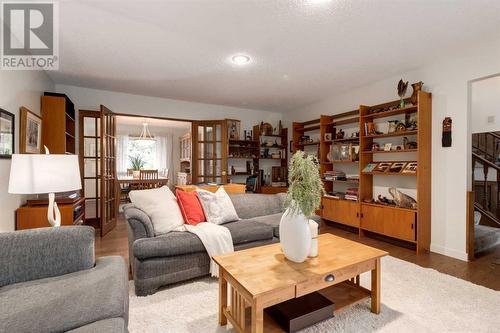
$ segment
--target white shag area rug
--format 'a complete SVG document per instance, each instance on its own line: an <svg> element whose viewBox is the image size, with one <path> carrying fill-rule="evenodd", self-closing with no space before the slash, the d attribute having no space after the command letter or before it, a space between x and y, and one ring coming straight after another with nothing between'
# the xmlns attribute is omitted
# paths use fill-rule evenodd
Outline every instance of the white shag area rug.
<svg viewBox="0 0 500 333"><path fill-rule="evenodd" d="M381 313L377 315L370 313L369 298L360 304L338 311L334 318L317 324L302 332L453 332L500 332L500 293L442 273L391 257L384 257L382 261L382 302ZM131 333L203 333L229 333L234 331L229 327L219 327L217 322L218 284L215 279L205 278L196 281L165 288L153 295L145 297L137 297L134 292L133 284L130 280L130 312L129 329ZM370 289L370 277L368 273L361 276L361 284Z"/></svg>

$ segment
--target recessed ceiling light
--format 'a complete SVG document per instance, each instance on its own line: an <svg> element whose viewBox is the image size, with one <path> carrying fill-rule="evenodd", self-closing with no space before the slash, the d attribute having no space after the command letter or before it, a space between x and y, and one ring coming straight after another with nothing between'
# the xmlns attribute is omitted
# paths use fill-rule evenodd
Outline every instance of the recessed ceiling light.
<svg viewBox="0 0 500 333"><path fill-rule="evenodd" d="M231 59L234 64L239 65L241 66L246 64L250 62L251 58L249 56L241 54L237 55L234 55Z"/></svg>

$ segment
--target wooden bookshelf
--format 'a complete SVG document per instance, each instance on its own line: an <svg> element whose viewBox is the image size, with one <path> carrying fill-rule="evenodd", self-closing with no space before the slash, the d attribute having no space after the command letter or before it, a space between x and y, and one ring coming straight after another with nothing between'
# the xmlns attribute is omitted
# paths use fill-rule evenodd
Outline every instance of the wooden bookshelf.
<svg viewBox="0 0 500 333"><path fill-rule="evenodd" d="M45 92L41 99L42 129L42 140L44 145L47 146L52 154L76 154L76 142L75 137L76 133L75 118L75 110L73 102L67 96L63 94Z"/></svg>
<svg viewBox="0 0 500 333"><path fill-rule="evenodd" d="M360 106L360 186L359 190L360 202L360 227L359 232L360 236L368 235L366 231L401 240L414 244L417 253L429 251L430 247L431 225L431 169L432 107L431 94L426 92L419 92L417 105L410 105L401 109L395 109L388 111L375 113L371 111L379 109L398 105L399 100L373 106ZM416 200L418 205L416 210L383 205L367 201L374 199L374 178L379 177L384 177L377 180L377 186L383 184L386 176L395 177L415 177ZM370 122L375 120L382 121L386 118L393 117L397 115L408 115L414 113L416 117L418 126L416 130L410 130L393 133L374 135L366 135L364 122ZM416 161L418 165L418 171L412 174L385 172L361 172L367 164L375 162L401 162L402 153L410 153L406 162ZM419 146L415 149L405 149L393 151L371 151L373 142L384 143L378 140L388 138L395 138L414 135ZM376 154L390 154L395 153L398 159L373 160ZM383 155L387 157L392 155Z"/></svg>
<svg viewBox="0 0 500 333"><path fill-rule="evenodd" d="M333 222L348 226L361 237L376 234L408 243L410 246L414 246L417 253L429 251L431 234L431 180L432 100L431 93L419 92L417 105L410 105L404 108L397 108L399 100L372 106L362 106L357 110L332 116L323 115L320 119L320 172L323 178L325 171L331 171L337 163L356 166L360 181L323 180L326 192L333 192L336 186L358 186L359 201L340 199L327 195L323 196L321 215L323 221L327 223ZM374 190L375 178L378 187L389 182L393 184L403 180L405 184L415 184L417 209L403 208L371 202L375 195ZM366 122L384 122L385 118L392 119L413 114L417 117L417 129L374 135L364 134ZM359 141L360 149L359 160L356 164L351 161L329 161L327 157L331 145L335 143L354 143ZM368 163L381 162L418 162L417 173L371 172L362 172ZM401 140L405 136L413 136L418 144L417 148L386 151L380 150L372 151L372 143L382 144L384 139ZM325 133L332 133L334 127L349 125L350 123L359 126L359 138L351 138L324 140ZM379 110L391 107L389 111L373 113L374 110ZM381 153L384 159L376 158Z"/></svg>

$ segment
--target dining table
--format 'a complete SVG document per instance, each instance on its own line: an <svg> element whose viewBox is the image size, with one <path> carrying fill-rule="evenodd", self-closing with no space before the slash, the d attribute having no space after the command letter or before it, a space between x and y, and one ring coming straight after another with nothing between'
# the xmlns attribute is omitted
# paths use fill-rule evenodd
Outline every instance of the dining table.
<svg viewBox="0 0 500 333"><path fill-rule="evenodd" d="M155 185L153 187L160 187L168 184L169 177L163 176L158 176L158 178L150 179L143 179L135 178L130 175L119 175L118 173L115 183L116 193L115 197L116 201L116 207L119 207L120 201L120 197L122 185L128 185L134 187L134 186L139 187L142 185Z"/></svg>

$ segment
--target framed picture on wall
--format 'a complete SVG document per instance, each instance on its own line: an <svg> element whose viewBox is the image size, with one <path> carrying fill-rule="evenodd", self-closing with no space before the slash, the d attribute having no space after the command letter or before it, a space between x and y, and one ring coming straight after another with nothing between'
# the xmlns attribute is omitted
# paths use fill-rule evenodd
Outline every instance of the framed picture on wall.
<svg viewBox="0 0 500 333"><path fill-rule="evenodd" d="M14 153L15 141L14 143L15 137L15 115L5 110L0 109L0 158L11 159Z"/></svg>
<svg viewBox="0 0 500 333"><path fill-rule="evenodd" d="M239 140L240 138L240 131L241 123L239 120L231 119L227 119L227 123L228 137L229 140Z"/></svg>
<svg viewBox="0 0 500 333"><path fill-rule="evenodd" d="M20 111L20 148L19 146L20 153L36 154L40 154L42 150L41 136L42 126L42 119L37 115L26 108L21 106Z"/></svg>

